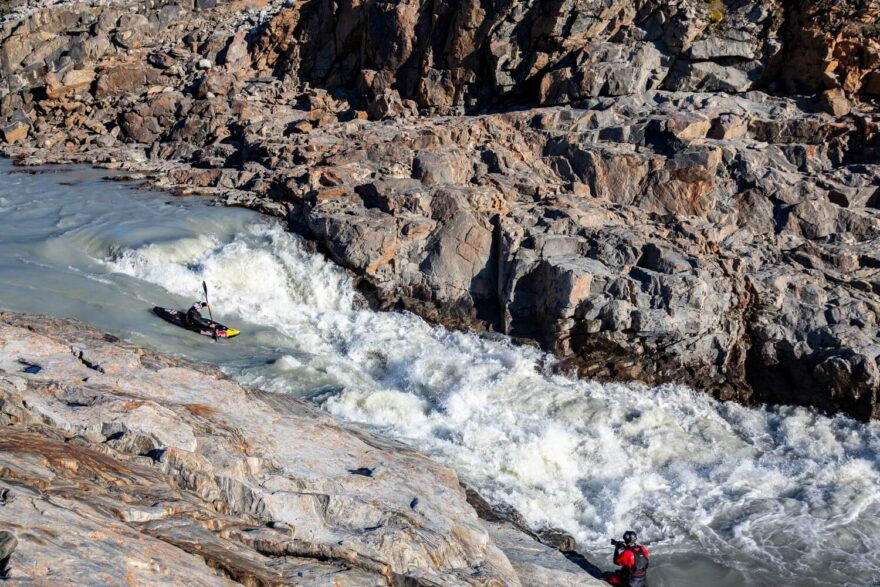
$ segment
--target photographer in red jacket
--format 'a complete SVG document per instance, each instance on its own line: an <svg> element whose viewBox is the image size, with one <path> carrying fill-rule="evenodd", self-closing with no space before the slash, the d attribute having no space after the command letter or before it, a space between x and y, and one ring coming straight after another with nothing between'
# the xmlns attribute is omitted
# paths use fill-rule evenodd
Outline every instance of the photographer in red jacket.
<svg viewBox="0 0 880 587"><path fill-rule="evenodd" d="M649 564L649 552L644 546L637 544L637 534L633 531L628 531L624 533L622 542L612 539L611 542L615 547L613 562L622 568L608 576L608 583L624 587L647 587L646 575Z"/></svg>

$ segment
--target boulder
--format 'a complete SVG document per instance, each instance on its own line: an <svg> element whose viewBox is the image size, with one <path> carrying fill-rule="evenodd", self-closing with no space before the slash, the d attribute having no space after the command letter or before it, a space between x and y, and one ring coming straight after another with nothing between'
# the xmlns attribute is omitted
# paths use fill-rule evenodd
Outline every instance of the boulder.
<svg viewBox="0 0 880 587"><path fill-rule="evenodd" d="M118 45L129 50L153 46L156 42L155 38L157 31L156 25L148 19L146 15L134 13L136 14L123 14L119 19L113 38L114 42Z"/></svg>
<svg viewBox="0 0 880 587"><path fill-rule="evenodd" d="M741 65L723 65L710 61L681 62L676 68L673 74L668 77L664 83L665 88L674 91L699 92L716 92L737 93L746 92L752 88L753 82L749 74Z"/></svg>
<svg viewBox="0 0 880 587"><path fill-rule="evenodd" d="M848 115L851 110L851 105L842 89L838 88L824 91L820 100L820 106L822 110L834 116L839 117Z"/></svg>
<svg viewBox="0 0 880 587"><path fill-rule="evenodd" d="M53 73L48 74L46 78L46 94L51 99L55 99L69 97L89 92L95 80L95 74L94 70L86 69L80 70L72 70L64 74L63 77Z"/></svg>
<svg viewBox="0 0 880 587"><path fill-rule="evenodd" d="M144 92L149 84L154 84L159 75L159 71L148 66L133 64L123 64L114 66L99 72L95 90L95 98L99 100L134 93Z"/></svg>
<svg viewBox="0 0 880 587"><path fill-rule="evenodd" d="M543 104L560 104L586 98L604 96L621 96L641 93L653 89L659 85L666 73L663 54L651 43L641 43L628 47L623 45L607 43L586 48L575 58L577 62L573 66L552 71L542 78L538 99Z"/></svg>
<svg viewBox="0 0 880 587"><path fill-rule="evenodd" d="M223 58L223 64L228 72L234 74L247 71L251 64L251 57L248 49L247 36L245 31L238 31L230 40L229 44L226 48Z"/></svg>
<svg viewBox="0 0 880 587"><path fill-rule="evenodd" d="M22 118L19 118L11 122L3 127L2 130L3 139L6 143L10 144L23 141L27 137L31 127L28 121Z"/></svg>

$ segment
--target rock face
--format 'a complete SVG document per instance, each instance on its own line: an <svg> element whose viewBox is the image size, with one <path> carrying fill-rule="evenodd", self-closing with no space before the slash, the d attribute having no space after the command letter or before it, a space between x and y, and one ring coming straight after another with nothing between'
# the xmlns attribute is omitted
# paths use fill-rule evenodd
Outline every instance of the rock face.
<svg viewBox="0 0 880 587"><path fill-rule="evenodd" d="M539 344L564 359L561 366L595 378L685 383L726 400L803 404L864 419L879 418L880 177L877 100L880 87L877 1L636 1L362 2L307 1L243 11L247 4L130 3L126 6L62 5L5 21L0 36L3 76L0 100L7 154L27 163L81 161L125 168L177 193L209 194L279 216L356 275L377 308L404 307L445 325L490 328Z"/></svg>
<svg viewBox="0 0 880 587"><path fill-rule="evenodd" d="M509 524L486 526L471 506L454 472L399 444L338 424L317 410L291 398L246 391L214 370L138 349L72 321L0 313L0 525L0 572L11 580L74 584L102 581L110 584L193 585L245 584L250 585L506 585L537 584L528 577L561 574L586 586L593 581L585 572L576 573L558 551L543 546ZM528 564L510 562L493 537L519 560L529 551Z"/></svg>
<svg viewBox="0 0 880 587"><path fill-rule="evenodd" d="M623 96L660 88L679 91L741 92L763 88L810 91L842 86L851 94L876 95L873 81L878 67L876 23L880 8L875 2L765 2L598 0L590 2L521 0L442 2L415 0L391 3L377 1L339 2L327 0L299 3L281 12L260 40L261 63L298 78L321 86L352 90L368 101L413 100L424 112L457 113L516 103L550 105L603 96Z"/></svg>
<svg viewBox="0 0 880 587"><path fill-rule="evenodd" d="M305 152L321 153L300 167L309 184L287 181L285 198L294 204L290 215L304 235L319 241L336 260L369 280L381 305L401 305L433 318L479 319L512 336L533 339L578 367L585 376L658 382L682 380L728 399L810 404L867 418L876 415L878 272L866 254L877 241L880 218L872 203L879 179L875 166L832 163L850 157L845 144L862 141L859 128L800 111L784 100L664 94L626 100L600 100L581 108L557 108L487 116L380 125L339 126L301 137ZM823 144L800 143L822 132L840 134ZM842 366L830 376L820 375L833 363Z"/></svg>

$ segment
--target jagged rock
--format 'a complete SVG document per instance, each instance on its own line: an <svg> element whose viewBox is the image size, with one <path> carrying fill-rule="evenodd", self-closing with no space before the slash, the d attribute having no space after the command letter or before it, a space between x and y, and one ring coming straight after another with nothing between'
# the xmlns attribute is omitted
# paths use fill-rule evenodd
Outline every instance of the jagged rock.
<svg viewBox="0 0 880 587"><path fill-rule="evenodd" d="M119 19L113 39L119 45L127 49L137 49L152 46L155 42L156 27L144 14L124 14Z"/></svg>
<svg viewBox="0 0 880 587"><path fill-rule="evenodd" d="M240 31L234 35L226 49L223 62L228 72L233 74L247 70L250 66L251 62L245 31Z"/></svg>
<svg viewBox="0 0 880 587"><path fill-rule="evenodd" d="M641 93L658 87L666 73L663 54L651 43L640 43L630 47L617 44L605 44L587 48L575 57L576 61L573 66L552 71L542 78L539 96L539 101L544 104L560 104L586 98L602 96L622 96Z"/></svg>
<svg viewBox="0 0 880 587"><path fill-rule="evenodd" d="M713 37L693 43L689 49L689 57L694 60L698 60L702 61L733 57L751 60L755 58L757 53L752 43L747 41L741 41L717 37Z"/></svg>
<svg viewBox="0 0 880 587"><path fill-rule="evenodd" d="M547 7L533 1L496 3L489 7L476 0L426 9L423 2L411 2L394 11L383 11L377 1L340 6L326 0L311 0L283 10L260 39L258 67L276 69L328 87L354 87L358 82L366 90L368 101L393 88L424 110L451 113L516 99L541 104L560 104L580 97L633 94L655 87L662 81L668 90L741 92L778 83L790 84L812 79L818 66L811 58L780 59L783 54L791 58L795 46L810 44L809 55L820 54L825 72L837 53L859 71L848 75L847 92L861 92L862 81L878 64L865 56L876 53L876 47L858 37L861 24L877 19L877 8L856 8L854 1L835 8L830 1L786 9L781 2L743 2L718 9L703 1L561 3ZM841 31L838 37L817 33L821 26ZM337 40L333 46L319 41L330 36ZM677 63L668 77L665 70L670 62ZM430 42L442 38L444 51Z"/></svg>
<svg viewBox="0 0 880 587"><path fill-rule="evenodd" d="M686 63L676 68L675 74L667 78L664 84L667 89L678 91L739 93L747 91L752 88L753 82L748 72L737 66L726 66L713 62L697 61L699 62Z"/></svg>
<svg viewBox="0 0 880 587"><path fill-rule="evenodd" d="M865 90L865 84L878 66L876 58L878 47L876 36L868 33L880 17L880 9L875 2L838 2L831 0L820 0L813 2L803 3L793 8L786 24L788 41L785 47L785 65L781 69L781 78L790 91L813 92L840 86L849 94L855 95Z"/></svg>
<svg viewBox="0 0 880 587"><path fill-rule="evenodd" d="M204 98L211 94L215 96L220 95L227 95L232 88L233 78L229 75L217 70L213 70L205 74L205 76L198 81L195 93L196 97Z"/></svg>
<svg viewBox="0 0 880 587"><path fill-rule="evenodd" d="M584 567L577 564L560 553L532 539L506 524L487 523L493 539L506 554L525 585L551 585L563 587L585 587L607 585L597 567L592 567L595 576L589 575ZM548 559L553 561L552 565L548 564Z"/></svg>

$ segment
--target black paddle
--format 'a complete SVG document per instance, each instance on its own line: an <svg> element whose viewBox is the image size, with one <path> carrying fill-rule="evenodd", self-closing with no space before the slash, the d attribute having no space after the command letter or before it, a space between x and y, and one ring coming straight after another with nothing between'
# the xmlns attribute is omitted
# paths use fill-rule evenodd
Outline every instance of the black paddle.
<svg viewBox="0 0 880 587"><path fill-rule="evenodd" d="M205 303L208 308L209 313L209 317L211 321L212 325L212 336L214 341L217 342L217 332L216 325L213 320L211 308L208 302L208 293L207 286L205 281L203 281L203 287L205 299Z"/></svg>

